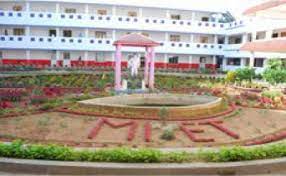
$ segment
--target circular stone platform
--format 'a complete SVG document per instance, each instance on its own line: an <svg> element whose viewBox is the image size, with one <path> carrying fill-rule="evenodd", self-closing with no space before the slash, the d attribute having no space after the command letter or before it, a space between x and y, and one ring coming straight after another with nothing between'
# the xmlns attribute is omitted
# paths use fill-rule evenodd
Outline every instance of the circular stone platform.
<svg viewBox="0 0 286 176"><path fill-rule="evenodd" d="M203 96L183 94L134 94L130 95L125 95L108 97L92 99L79 102L80 106L90 109L90 108L94 108L102 114L100 115L109 115L121 117L135 118L159 118L161 113L167 114L166 117L168 120L172 120L185 118L194 119L198 118L205 117L216 114L223 111L227 108L224 103L222 98L211 96Z"/></svg>

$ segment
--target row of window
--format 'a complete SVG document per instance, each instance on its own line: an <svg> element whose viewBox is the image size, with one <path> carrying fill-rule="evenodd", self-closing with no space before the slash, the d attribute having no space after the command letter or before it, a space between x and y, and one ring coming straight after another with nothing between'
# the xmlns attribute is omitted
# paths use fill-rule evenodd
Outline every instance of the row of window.
<svg viewBox="0 0 286 176"><path fill-rule="evenodd" d="M227 65L234 66L241 66L242 59L240 58L228 58L227 61ZM263 67L264 65L264 59L262 58L255 58L254 61L254 67ZM246 66L249 65L249 59L246 59L246 63L245 64Z"/></svg>
<svg viewBox="0 0 286 176"><path fill-rule="evenodd" d="M94 34L95 34L95 38L100 39L108 38L107 37L107 32L103 31L95 31ZM23 28L13 28L13 35L22 36L20 35L25 35L25 29ZM174 42L180 42L181 40L181 36L176 34L170 34L169 37L169 41ZM73 31L71 30L64 30L62 31L63 37L73 37ZM56 37L57 36L57 32L56 29L49 29L48 32L48 36L52 37ZM210 38L206 36L200 36L200 41L197 43L210 43L209 40ZM221 42L221 38L218 38L218 42L219 44L223 44L224 42L224 37L222 41ZM9 35L7 29L4 29L4 35ZM149 37L149 34L145 32L142 32L142 35ZM80 32L78 37L82 38L83 36L82 32L81 34ZM130 34L130 32L129 32L125 34Z"/></svg>
<svg viewBox="0 0 286 176"><path fill-rule="evenodd" d="M68 39L62 38L61 41L63 43L67 42L72 43L76 42L78 43L82 43L82 39L77 39L77 40L70 38L72 39ZM177 43L171 43L172 48L173 47L177 47L175 46L181 47L185 46L186 47L190 47L190 44L185 44L185 45L181 43L175 44ZM205 45L197 44L196 47L199 48L214 48L214 45L210 45L204 44ZM24 39L21 37L8 37L8 40L10 41L19 40L17 41L21 41ZM91 39L89 42L92 44L93 44L97 41L98 44L103 44L104 42L103 40L95 40ZM31 42L35 42L36 40L36 38L35 37L31 37L30 40ZM38 40L40 42L44 42L44 38L39 37ZM111 44L111 41L109 40L105 40L105 45L106 44ZM46 38L47 42L52 42L52 38ZM6 38L2 36L0 39L2 41L6 41ZM222 47L223 46L219 45L219 49L222 49ZM164 46L164 43L160 43L161 46Z"/></svg>
<svg viewBox="0 0 286 176"><path fill-rule="evenodd" d="M76 42L78 43L82 43L82 39L78 39L76 40L72 39L68 39L62 38L61 41L63 43L68 42L72 43ZM24 39L21 37L8 37L7 41L11 41L18 40L16 41L21 41ZM92 38L89 42L92 44L96 42L97 41L98 44L103 44L104 42L103 40L93 40ZM30 40L31 42L35 42L36 40L36 38L35 37L31 37ZM109 40L105 40L105 45L106 44L111 44L111 41ZM1 38L0 36L0 40L2 41L6 41L6 38L2 36ZM44 38L38 38L39 43L40 42L44 42ZM52 38L46 38L47 42L52 42Z"/></svg>
<svg viewBox="0 0 286 176"><path fill-rule="evenodd" d="M63 19L67 18L72 19L82 19L82 15L75 15L71 14L69 15L65 14L61 14L60 18L61 17ZM118 21L134 22L138 22L138 19L133 17L132 18L128 17L122 18L124 17L117 17ZM165 24L165 20L159 20L155 19L151 20L152 19L145 19L145 23L155 23ZM191 26L191 22L189 20L188 22L184 21L173 20L172 23L172 24L177 25L175 24L186 25ZM207 23L209 22L201 23L203 22L198 22L197 25L199 26L212 27L217 27L217 24L213 23L214 24ZM103 17L105 16L99 16L98 15L97 20L107 20L107 21L111 20L111 17L109 16ZM41 18L45 17L45 15L39 12L38 17ZM37 15L34 13L30 13L30 17L33 18ZM12 12L8 12L8 16L11 17L13 17L13 13ZM16 16L21 17L22 17L22 15L19 11L17 14L16 12ZM52 14L46 14L47 19L52 17ZM95 17L96 16L90 16L90 20L96 20ZM0 12L0 16L5 16L5 14L4 12ZM222 24L218 25L222 28L224 27L224 24Z"/></svg>
<svg viewBox="0 0 286 176"><path fill-rule="evenodd" d="M212 49L216 46L212 45L202 44L197 44L196 47L199 48L212 48ZM189 45L188 43L184 45L185 44L179 43L171 43L171 46L174 47L178 46L179 47L185 47L183 46L187 47L190 47L190 43ZM219 49L222 49L222 45L219 45ZM161 46L165 44L161 43L160 43Z"/></svg>
<svg viewBox="0 0 286 176"><path fill-rule="evenodd" d="M182 19L180 14L171 14L170 17L170 19L175 20L180 20ZM64 11L66 13L73 13L73 14L77 13L77 9L73 8L65 8ZM138 15L139 14L135 11L128 11L127 14L127 16L132 17L137 17ZM96 13L99 15L107 15L107 10L105 9L98 9ZM15 5L12 7L13 11L22 11L23 9L24 8L20 5ZM206 22L211 20L210 19L209 17L208 17L201 17L201 20Z"/></svg>

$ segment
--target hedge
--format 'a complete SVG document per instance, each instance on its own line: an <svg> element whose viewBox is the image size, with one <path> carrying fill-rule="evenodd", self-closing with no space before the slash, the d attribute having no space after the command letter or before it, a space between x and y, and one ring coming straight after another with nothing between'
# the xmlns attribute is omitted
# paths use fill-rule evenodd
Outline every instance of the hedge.
<svg viewBox="0 0 286 176"><path fill-rule="evenodd" d="M139 149L121 148L107 149L89 150L87 149L79 150L69 147L54 145L32 144L26 144L21 141L15 141L9 144L7 143L0 143L0 157L5 157L27 159L40 159L47 160L70 161L78 161L101 162L110 162L133 163L158 163L162 162L173 163L192 162L196 161L211 162L226 162L239 161L263 159L277 158L286 156L286 142L248 148L236 146L237 147L225 147L215 151L205 150L200 150L194 153L188 152L164 152L154 149Z"/></svg>

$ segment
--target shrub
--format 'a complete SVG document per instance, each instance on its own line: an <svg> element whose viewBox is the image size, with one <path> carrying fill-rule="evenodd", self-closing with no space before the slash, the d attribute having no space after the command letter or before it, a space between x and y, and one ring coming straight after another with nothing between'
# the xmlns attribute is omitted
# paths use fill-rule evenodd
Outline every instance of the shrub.
<svg viewBox="0 0 286 176"><path fill-rule="evenodd" d="M236 72L232 71L228 71L226 77L226 82L232 83L235 82L236 76Z"/></svg>
<svg viewBox="0 0 286 176"><path fill-rule="evenodd" d="M51 109L55 108L54 104L50 103L47 103L43 104L40 108L40 110L46 111Z"/></svg>
<svg viewBox="0 0 286 176"><path fill-rule="evenodd" d="M263 74L263 78L268 82L272 84L285 83L286 81L286 70L281 69L277 70L271 69L266 69Z"/></svg>
<svg viewBox="0 0 286 176"><path fill-rule="evenodd" d="M166 128L168 129L165 129L164 128L163 133L160 138L164 140L170 141L171 140L175 139L175 134L173 129L172 129Z"/></svg>
<svg viewBox="0 0 286 176"><path fill-rule="evenodd" d="M26 93L24 90L20 89L12 89L14 88L10 89L11 88L7 89L2 89L0 92L0 101L20 101L21 99Z"/></svg>
<svg viewBox="0 0 286 176"><path fill-rule="evenodd" d="M285 83L286 81L286 68L283 64L283 62L279 59L272 59L268 61L266 70L263 73L263 78L268 82L272 84Z"/></svg>
<svg viewBox="0 0 286 176"><path fill-rule="evenodd" d="M252 82L252 80L255 76L255 69L246 67L247 68L240 68L235 71L235 77L236 81L240 82L244 81L247 81Z"/></svg>
<svg viewBox="0 0 286 176"><path fill-rule="evenodd" d="M44 96L31 96L30 98L31 104L41 104L46 102L49 100Z"/></svg>
<svg viewBox="0 0 286 176"><path fill-rule="evenodd" d="M272 98L270 99L275 99L277 97L283 97L283 93L280 91L263 91L262 94L263 97Z"/></svg>
<svg viewBox="0 0 286 176"><path fill-rule="evenodd" d="M163 152L153 149L137 149L121 148L109 149L87 150L75 150L73 148L55 145L26 144L20 141L15 141L10 144L6 143L0 143L0 157L6 157L28 159L43 159L48 160L71 161L79 161L102 162L149 163L167 162L172 163L176 163L196 161L215 162L226 162L239 161L263 159L282 157L286 157L286 142L264 146L248 148L238 147L226 147L218 150L210 151L204 151L200 150L194 153L186 152Z"/></svg>

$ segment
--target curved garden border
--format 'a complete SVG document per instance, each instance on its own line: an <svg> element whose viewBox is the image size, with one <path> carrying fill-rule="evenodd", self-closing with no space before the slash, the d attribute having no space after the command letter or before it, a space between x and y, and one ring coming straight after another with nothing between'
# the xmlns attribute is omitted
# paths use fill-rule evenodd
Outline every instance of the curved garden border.
<svg viewBox="0 0 286 176"><path fill-rule="evenodd" d="M193 119L185 118L167 119L165 120L168 121L182 121L197 120L210 119L228 115L235 111L237 109L235 105L233 104L231 104L226 111L215 114L210 116L201 117L191 118ZM67 107L63 107L63 108L56 109L57 112L61 112L73 114L77 115L94 116L101 116L103 115L99 113L89 112L81 112L72 110L68 110ZM135 119L142 120L159 120L161 119L151 117L145 118L132 118L124 116L104 115L105 117L112 118L130 119L137 120Z"/></svg>
<svg viewBox="0 0 286 176"><path fill-rule="evenodd" d="M141 164L119 163L100 163L78 162L49 161L39 160L14 159L6 158L0 158L0 171L5 172L27 174L70 174L75 175L79 174L90 175L94 174L107 175L168 175L172 174L181 175L191 174L202 175L214 175L212 174L226 175L267 174L286 174L286 158L273 159L238 162L214 163L209 163L165 164L167 163L159 164Z"/></svg>

